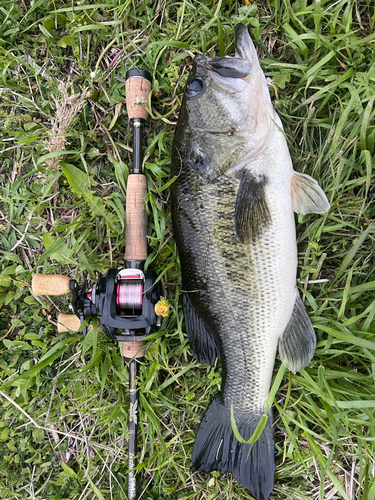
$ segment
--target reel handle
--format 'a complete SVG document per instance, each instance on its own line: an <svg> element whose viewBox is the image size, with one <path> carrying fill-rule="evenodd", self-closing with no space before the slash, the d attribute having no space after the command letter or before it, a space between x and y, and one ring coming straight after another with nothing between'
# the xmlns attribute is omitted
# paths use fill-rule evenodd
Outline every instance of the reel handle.
<svg viewBox="0 0 375 500"><path fill-rule="evenodd" d="M60 275L45 275L37 273L32 276L32 291L35 296L50 295L63 295L71 292L70 285L71 280L68 276Z"/></svg>
<svg viewBox="0 0 375 500"><path fill-rule="evenodd" d="M57 329L58 327L58 332L61 333L66 332L70 330L75 332L79 332L78 331L81 325L80 319L74 314L70 314L60 313L57 319L58 324Z"/></svg>
<svg viewBox="0 0 375 500"><path fill-rule="evenodd" d="M151 90L151 84L152 78L150 73L146 70L134 68L127 71L126 76L126 105L129 119L141 119L146 120L148 116L146 106L148 102L148 96Z"/></svg>

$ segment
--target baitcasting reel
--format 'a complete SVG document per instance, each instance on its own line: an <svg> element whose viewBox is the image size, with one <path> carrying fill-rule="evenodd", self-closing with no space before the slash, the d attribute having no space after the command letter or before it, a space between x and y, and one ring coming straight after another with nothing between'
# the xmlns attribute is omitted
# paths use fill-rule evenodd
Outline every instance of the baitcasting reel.
<svg viewBox="0 0 375 500"><path fill-rule="evenodd" d="M86 279L80 290L77 282L66 276L35 274L32 280L32 287L34 295L60 295L72 292L73 296L70 308L74 311L75 315L60 314L58 318L58 328L59 332L70 330L77 331L85 319L97 317L104 331L110 339L124 343L123 356L128 360L139 357L138 354L142 351L143 343L139 342L152 332L153 327L161 326L161 316L156 314L155 307L162 294L162 287L160 282L156 282L157 275L152 271L144 271L140 269L126 269L119 271L112 267L90 290ZM85 328L83 333L87 333Z"/></svg>

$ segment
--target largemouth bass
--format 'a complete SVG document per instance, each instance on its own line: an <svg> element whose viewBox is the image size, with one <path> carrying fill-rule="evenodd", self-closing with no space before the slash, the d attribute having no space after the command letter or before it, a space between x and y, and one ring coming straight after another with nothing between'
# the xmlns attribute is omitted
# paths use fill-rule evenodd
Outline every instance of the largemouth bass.
<svg viewBox="0 0 375 500"><path fill-rule="evenodd" d="M255 48L245 26L240 24L235 27L235 57L208 57L197 54L187 82L174 140L172 160L172 175L178 177L172 186L172 208L174 233L181 261L183 288L183 306L187 333L193 353L200 362L213 364L218 356L222 362L222 387L206 411L197 434L192 458L194 467L203 472L214 470L229 472L259 500L267 499L274 486L274 443L271 411L263 434L252 447L236 440L231 423L231 407L239 433L246 441L251 437L266 407L277 348L282 361L294 373L308 365L315 351L316 339L312 325L296 288L297 253L295 227L293 211L300 213L324 213L330 208L325 194L314 179L294 171L280 120L272 105L266 80L260 67Z"/></svg>

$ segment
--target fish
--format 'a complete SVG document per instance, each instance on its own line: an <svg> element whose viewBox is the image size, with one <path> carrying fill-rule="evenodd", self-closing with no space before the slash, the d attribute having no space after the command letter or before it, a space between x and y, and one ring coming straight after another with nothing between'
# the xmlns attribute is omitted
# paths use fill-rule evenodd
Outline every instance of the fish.
<svg viewBox="0 0 375 500"><path fill-rule="evenodd" d="M275 455L272 408L268 409L265 427L260 437L252 444L237 441L231 417L245 442L250 439L266 410L277 349L282 363L295 374L309 364L315 352L316 336L309 316L301 299L296 285L297 263L297 249L294 213L326 213L331 205L317 181L305 174L294 171L281 120L273 108L266 78L260 66L255 47L245 25L239 24L234 28L235 56L211 57L196 54L186 85L173 142L171 170L174 181L171 186L172 225L181 265L183 295L182 300L186 331L192 351L199 362L213 365L220 358L222 370L221 388L205 412L196 436L192 458L194 469L203 472L217 471L229 473L258 500L266 500L274 487Z"/></svg>

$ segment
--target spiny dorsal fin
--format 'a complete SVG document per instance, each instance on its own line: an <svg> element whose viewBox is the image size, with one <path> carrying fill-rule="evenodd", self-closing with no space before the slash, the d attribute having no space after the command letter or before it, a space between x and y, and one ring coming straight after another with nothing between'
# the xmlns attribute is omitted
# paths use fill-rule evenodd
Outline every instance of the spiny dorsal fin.
<svg viewBox="0 0 375 500"><path fill-rule="evenodd" d="M295 172L292 178L292 205L295 212L303 214L314 213L324 213L328 211L330 207L327 197L319 185L317 181L308 175Z"/></svg>
<svg viewBox="0 0 375 500"><path fill-rule="evenodd" d="M297 294L292 315L286 328L279 340L279 353L282 361L288 369L294 373L303 369L309 364L314 354L316 345L316 336L309 316L299 295Z"/></svg>
<svg viewBox="0 0 375 500"><path fill-rule="evenodd" d="M265 187L266 179L264 175L256 176L245 168L242 173L240 185L237 195L235 211L235 232L238 238L241 243L248 243L257 239L269 225L271 220L269 210L265 196Z"/></svg>

